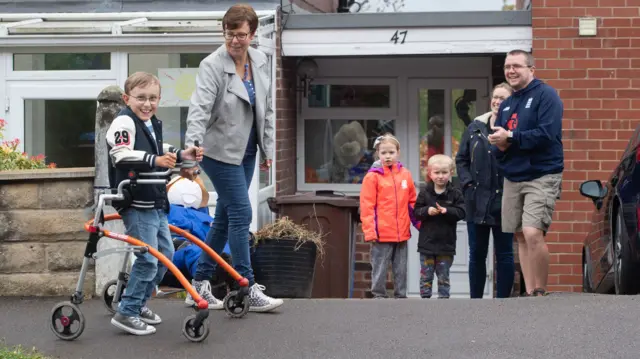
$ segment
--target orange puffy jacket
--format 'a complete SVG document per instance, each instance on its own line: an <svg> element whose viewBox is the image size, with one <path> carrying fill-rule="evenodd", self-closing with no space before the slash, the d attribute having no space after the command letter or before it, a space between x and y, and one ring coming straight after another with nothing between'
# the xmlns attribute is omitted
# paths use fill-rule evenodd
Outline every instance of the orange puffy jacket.
<svg viewBox="0 0 640 359"><path fill-rule="evenodd" d="M417 195L415 186L410 172L399 163L391 167L383 167L380 162L376 160L363 179L360 195L360 216L366 241L393 242L407 241L411 237L410 228L412 223L419 229L419 222L413 216L413 210Z"/></svg>

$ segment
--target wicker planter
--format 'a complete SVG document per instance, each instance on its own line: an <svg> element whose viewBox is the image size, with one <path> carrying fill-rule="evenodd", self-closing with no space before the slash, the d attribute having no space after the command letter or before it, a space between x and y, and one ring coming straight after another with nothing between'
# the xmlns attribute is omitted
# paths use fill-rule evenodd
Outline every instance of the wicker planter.
<svg viewBox="0 0 640 359"><path fill-rule="evenodd" d="M310 298L312 293L317 251L316 245L312 242L306 242L300 245L297 240L283 239L262 239L255 248L252 258L252 264L256 282L266 287L265 294L277 298Z"/></svg>

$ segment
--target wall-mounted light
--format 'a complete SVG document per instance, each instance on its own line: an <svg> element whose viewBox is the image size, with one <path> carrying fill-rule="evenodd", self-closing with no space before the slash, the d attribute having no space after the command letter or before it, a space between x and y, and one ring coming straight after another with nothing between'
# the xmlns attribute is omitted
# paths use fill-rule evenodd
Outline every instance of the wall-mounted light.
<svg viewBox="0 0 640 359"><path fill-rule="evenodd" d="M302 93L305 99L309 93L311 84L313 79L317 77L318 67L317 63L313 59L307 58L302 58L297 65L297 75L301 86L296 89Z"/></svg>

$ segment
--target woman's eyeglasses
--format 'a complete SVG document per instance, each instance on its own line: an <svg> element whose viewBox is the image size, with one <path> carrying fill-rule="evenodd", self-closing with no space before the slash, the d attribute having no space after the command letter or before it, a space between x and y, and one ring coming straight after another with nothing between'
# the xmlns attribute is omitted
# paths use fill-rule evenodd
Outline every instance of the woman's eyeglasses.
<svg viewBox="0 0 640 359"><path fill-rule="evenodd" d="M235 37L239 40L242 41L246 40L249 34L247 33L239 33L225 32L224 35L225 39L229 40L233 40L234 36Z"/></svg>

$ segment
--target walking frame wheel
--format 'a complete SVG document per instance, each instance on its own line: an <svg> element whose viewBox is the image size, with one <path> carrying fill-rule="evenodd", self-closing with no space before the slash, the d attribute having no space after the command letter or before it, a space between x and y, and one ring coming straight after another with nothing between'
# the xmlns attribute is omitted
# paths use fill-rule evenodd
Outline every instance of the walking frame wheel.
<svg viewBox="0 0 640 359"><path fill-rule="evenodd" d="M70 341L76 339L81 335L85 327L85 319L78 306L68 301L62 302L55 305L51 312L51 317L50 328L59 339Z"/></svg>
<svg viewBox="0 0 640 359"><path fill-rule="evenodd" d="M210 332L206 318L197 318L200 316L204 316L209 313L202 313L203 315L199 312L198 314L187 317L183 323L182 334L188 339L193 342L201 342L206 339ZM197 324L198 320L201 323Z"/></svg>
<svg viewBox="0 0 640 359"><path fill-rule="evenodd" d="M111 314L116 314L117 308L113 306L113 302L117 295L118 298L118 303L121 299L123 294L126 287L126 282L124 282L118 296L117 293L117 288L118 280L114 279L106 283L104 287L102 295L103 303Z"/></svg>
<svg viewBox="0 0 640 359"><path fill-rule="evenodd" d="M223 299L223 307L227 315L233 318L240 318L247 314L249 310L250 306L250 302L248 296L248 288L242 287L238 290L229 292L227 296Z"/></svg>

